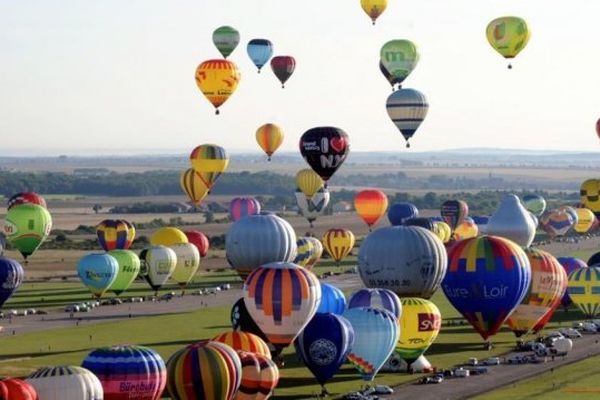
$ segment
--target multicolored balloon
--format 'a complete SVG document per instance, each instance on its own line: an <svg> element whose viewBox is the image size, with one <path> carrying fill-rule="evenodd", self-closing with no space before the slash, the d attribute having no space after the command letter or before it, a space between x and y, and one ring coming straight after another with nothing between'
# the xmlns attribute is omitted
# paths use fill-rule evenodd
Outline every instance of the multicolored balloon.
<svg viewBox="0 0 600 400"><path fill-rule="evenodd" d="M320 240L314 237L308 237L307 240L311 242L312 242L314 252L311 253L311 256L305 266L306 269L311 270L312 270L313 266L320 260L323 253L324 249L323 245Z"/></svg>
<svg viewBox="0 0 600 400"><path fill-rule="evenodd" d="M588 264L584 261L578 258L574 257L558 257L557 260L561 265L565 271L567 278L568 282L568 276L574 271L581 268L587 268ZM561 300L561 303L564 308L567 308L572 302L570 297L567 290Z"/></svg>
<svg viewBox="0 0 600 400"><path fill-rule="evenodd" d="M155 246L170 246L181 243L188 243L188 239L184 232L177 228L173 227L162 227L157 230L151 235L150 239L150 243Z"/></svg>
<svg viewBox="0 0 600 400"><path fill-rule="evenodd" d="M183 191L188 197L194 206L199 206L202 201L209 193L209 189L206 185L199 174L193 169L189 168L181 173L180 178L180 185Z"/></svg>
<svg viewBox="0 0 600 400"><path fill-rule="evenodd" d="M141 264L140 270L140 274L148 283L153 290L158 291L169 279L176 268L177 258L175 251L168 247L160 245L156 246L150 246L143 249L139 256Z"/></svg>
<svg viewBox="0 0 600 400"><path fill-rule="evenodd" d="M443 219L448 225L454 231L459 224L468 216L469 209L467 203L461 200L447 200L442 204L441 208L440 213Z"/></svg>
<svg viewBox="0 0 600 400"><path fill-rule="evenodd" d="M227 169L229 162L228 154L224 148L213 144L202 144L193 149L190 155L190 160L192 167L197 173L197 175L201 181L210 191L217 180L223 172Z"/></svg>
<svg viewBox="0 0 600 400"><path fill-rule="evenodd" d="M20 192L10 197L7 202L7 211L11 209L12 207L23 204L33 204L38 205L44 208L48 208L46 202L44 198L38 194L34 192Z"/></svg>
<svg viewBox="0 0 600 400"><path fill-rule="evenodd" d="M406 78L407 78L417 65L420 57L416 45L409 40L400 39L398 40L392 40L385 43L380 50L380 60L385 69L389 72L393 80L401 85Z"/></svg>
<svg viewBox="0 0 600 400"><path fill-rule="evenodd" d="M402 311L402 306L400 298L395 293L390 290L384 289L359 289L350 296L348 303L348 308L355 308L360 307L382 309L386 310L392 313L396 318L400 318Z"/></svg>
<svg viewBox="0 0 600 400"><path fill-rule="evenodd" d="M230 315L230 320L232 328L237 331L242 331L247 333L251 333L261 338L263 341L268 342L268 339L250 315L245 305L243 297L235 302L231 310Z"/></svg>
<svg viewBox="0 0 600 400"><path fill-rule="evenodd" d="M92 372L101 382L104 394L104 400L127 400L133 398L141 400L159 400L165 388L167 381L166 365L160 355L155 351L147 347L134 345L105 347L94 350L88 354L82 363L82 367Z"/></svg>
<svg viewBox="0 0 600 400"><path fill-rule="evenodd" d="M119 265L117 260L111 255L107 253L97 253L86 255L80 259L77 265L77 272L79 277L82 282L92 293L95 297L100 298L111 286L117 277L119 270Z"/></svg>
<svg viewBox="0 0 600 400"><path fill-rule="evenodd" d="M109 251L118 249L122 249L124 250L129 249L135 238L135 229L133 225L124 220L117 220L107 219L100 222L96 227L96 232L99 244L105 251Z"/></svg>
<svg viewBox="0 0 600 400"><path fill-rule="evenodd" d="M331 314L342 315L346 308L346 299L343 292L335 286L320 281L321 291L321 299L320 303L316 312L323 314Z"/></svg>
<svg viewBox="0 0 600 400"><path fill-rule="evenodd" d="M293 73L295 69L296 63L295 59L291 56L276 56L271 59L270 63L272 71L281 83L283 88L285 88L285 82L290 78Z"/></svg>
<svg viewBox="0 0 600 400"><path fill-rule="evenodd" d="M419 216L419 212L417 208L414 204L407 202L393 203L389 208L387 214L388 219L391 225L395 226L402 225L405 221L409 219L416 218Z"/></svg>
<svg viewBox="0 0 600 400"><path fill-rule="evenodd" d="M293 262L298 265L306 268L306 266L313 256L313 253L317 250L315 247L314 242L307 237L298 237L296 244L297 248L297 254Z"/></svg>
<svg viewBox="0 0 600 400"><path fill-rule="evenodd" d="M554 238L558 236L562 236L568 232L574 224L574 220L571 214L563 210L554 209L550 211L543 215L540 220L540 224L543 230L552 238Z"/></svg>
<svg viewBox="0 0 600 400"><path fill-rule="evenodd" d="M273 52L273 46L272 42L266 39L253 39L248 42L247 47L247 52L250 58L254 64L258 69L258 73L260 73L262 67L269 61L272 56Z"/></svg>
<svg viewBox="0 0 600 400"><path fill-rule="evenodd" d="M201 258L206 257L210 246L210 242L207 236L203 233L199 231L195 230L190 230L188 231L184 231L189 243L195 245L198 250Z"/></svg>
<svg viewBox="0 0 600 400"><path fill-rule="evenodd" d="M266 342L258 336L249 332L232 330L232 331L223 332L212 339L214 341L223 343L229 346L234 350L259 354L271 359L271 352Z"/></svg>
<svg viewBox="0 0 600 400"><path fill-rule="evenodd" d="M573 303L577 305L584 315L588 318L593 318L600 315L600 267L591 265L587 268L581 268L574 271L569 274L569 279L567 291Z"/></svg>
<svg viewBox="0 0 600 400"><path fill-rule="evenodd" d="M495 19L489 23L486 29L486 37L491 46L501 55L507 59L511 59L517 56L527 44L530 37L530 33L526 21L522 18L511 16L506 16ZM508 69L513 68L509 62Z"/></svg>
<svg viewBox="0 0 600 400"><path fill-rule="evenodd" d="M52 226L52 219L50 214L46 208L36 204L27 203L14 206L7 212L5 219L3 228L7 241L16 249L20 252L25 259L36 251L39 246L43 243L50 233Z"/></svg>
<svg viewBox="0 0 600 400"><path fill-rule="evenodd" d="M270 398L279 381L279 370L275 362L261 354L239 351L238 354L240 358L242 366L242 371L241 384L235 396L235 400L261 400Z"/></svg>
<svg viewBox="0 0 600 400"><path fill-rule="evenodd" d="M43 367L37 370L27 377L26 382L32 386L41 400L104 400L103 388L99 379L90 371L84 368L76 366L57 366L55 367Z"/></svg>
<svg viewBox="0 0 600 400"><path fill-rule="evenodd" d="M261 209L261 205L259 201L253 197L237 197L232 199L229 206L229 214L230 218L234 223L240 219L249 215L253 215L260 214Z"/></svg>
<svg viewBox="0 0 600 400"><path fill-rule="evenodd" d="M325 249L331 258L332 258L339 264L353 249L355 242L355 236L349 229L332 228L325 232L322 238L322 242Z"/></svg>
<svg viewBox="0 0 600 400"><path fill-rule="evenodd" d="M0 399L5 400L39 400L38 395L33 386L32 386L24 380L11 378L7 378L0 381Z"/></svg>
<svg viewBox="0 0 600 400"><path fill-rule="evenodd" d="M24 271L21 265L16 261L12 259L0 256L0 309L6 301L12 296L21 284L24 278Z"/></svg>
<svg viewBox="0 0 600 400"><path fill-rule="evenodd" d="M283 141L284 137L283 132L281 128L275 124L268 123L259 127L256 132L256 140L259 145L268 156L268 161L270 161L273 153L279 148Z"/></svg>
<svg viewBox="0 0 600 400"><path fill-rule="evenodd" d="M475 237L478 235L478 227L473 220L467 217L461 223L457 225L453 233L453 240L462 240Z"/></svg>
<svg viewBox="0 0 600 400"><path fill-rule="evenodd" d="M230 26L222 26L214 30L212 35L212 39L215 46L224 58L226 58L232 53L239 43L240 37L239 32L234 28Z"/></svg>
<svg viewBox="0 0 600 400"><path fill-rule="evenodd" d="M119 296L122 292L126 291L137 277L139 273L141 264L138 255L129 250L117 249L119 250L112 250L107 253L116 259L118 266L118 271L115 279L109 287L108 290Z"/></svg>
<svg viewBox="0 0 600 400"><path fill-rule="evenodd" d="M317 127L308 130L301 136L299 144L300 152L311 168L312 168L326 183L344 162L349 152L350 148L349 136L342 129L334 127Z"/></svg>
<svg viewBox="0 0 600 400"><path fill-rule="evenodd" d="M371 18L373 25L375 25L376 20L385 10L387 6L387 0L361 0L361 6L364 12Z"/></svg>
<svg viewBox="0 0 600 400"><path fill-rule="evenodd" d="M170 246L170 249L174 251L176 258L176 263L175 268L170 277L170 278L182 288L186 287L196 274L200 266L200 254L196 246L190 243L180 243Z"/></svg>
<svg viewBox="0 0 600 400"><path fill-rule="evenodd" d="M403 136L406 142L406 148L410 147L409 139L414 135L425 118L428 112L429 105L427 99L424 94L414 89L399 89L391 94L387 99L386 104L386 109L389 117Z"/></svg>
<svg viewBox="0 0 600 400"><path fill-rule="evenodd" d="M356 211L359 216L368 226L370 230L385 213L388 206L388 199L385 193L379 190L362 190L354 197L354 204Z"/></svg>
<svg viewBox="0 0 600 400"><path fill-rule="evenodd" d="M402 309L402 314L399 319L400 331L400 336L395 348L400 357L408 363L412 363L424 354L437 337L440 330L442 321L441 314L437 306L431 301L419 298L409 297L401 299Z"/></svg>

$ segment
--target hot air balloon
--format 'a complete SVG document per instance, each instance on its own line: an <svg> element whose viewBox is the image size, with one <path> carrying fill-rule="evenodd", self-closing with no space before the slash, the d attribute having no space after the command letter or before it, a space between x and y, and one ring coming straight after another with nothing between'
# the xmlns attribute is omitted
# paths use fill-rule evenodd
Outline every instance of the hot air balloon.
<svg viewBox="0 0 600 400"><path fill-rule="evenodd" d="M585 233L589 231L592 227L596 218L593 212L586 208L576 208L577 218L577 222L574 226L574 230L578 233Z"/></svg>
<svg viewBox="0 0 600 400"><path fill-rule="evenodd" d="M170 278L177 283L180 287L185 288L198 271L200 264L200 255L198 249L192 243L178 243L169 247L175 252L176 258L176 266Z"/></svg>
<svg viewBox="0 0 600 400"><path fill-rule="evenodd" d="M368 226L370 230L373 225L385 214L388 206L388 199L385 193L379 190L362 190L354 197L354 205L357 213Z"/></svg>
<svg viewBox="0 0 600 400"><path fill-rule="evenodd" d="M177 400L233 400L241 382L242 367L240 359L236 352L228 346L222 343L213 341L203 341L190 345L174 353L167 362L167 389L170 396Z"/></svg>
<svg viewBox="0 0 600 400"><path fill-rule="evenodd" d="M18 379L7 378L0 381L0 399L5 400L39 400L37 393L33 387L25 381Z"/></svg>
<svg viewBox="0 0 600 400"><path fill-rule="evenodd" d="M435 304L428 300L411 297L401 299L402 309L402 314L399 319L400 331L400 335L396 347L396 351L404 361L410 364L419 358L427 350L437 337L441 326L441 313Z"/></svg>
<svg viewBox="0 0 600 400"><path fill-rule="evenodd" d="M203 183L210 191L218 178L228 167L229 159L226 150L220 146L209 144L204 144L196 147L190 154L190 161L194 170Z"/></svg>
<svg viewBox="0 0 600 400"><path fill-rule="evenodd" d="M209 193L209 189L204 182L199 174L194 170L194 169L190 168L184 171L183 171L180 177L180 185L182 189L187 195L190 200L194 206L198 206L202 201Z"/></svg>
<svg viewBox="0 0 600 400"><path fill-rule="evenodd" d="M600 179L588 179L581 184L580 191L580 201L584 207L590 209L596 216L600 216Z"/></svg>
<svg viewBox="0 0 600 400"><path fill-rule="evenodd" d="M396 318L400 318L402 311L402 307L400 298L395 293L390 290L384 289L359 289L350 296L348 303L348 308L364 307L369 308L383 309L392 313Z"/></svg>
<svg viewBox="0 0 600 400"><path fill-rule="evenodd" d="M487 229L490 219L490 217L486 216L474 216L470 217L475 224L476 224L478 231L478 235L482 235L487 233ZM531 218L531 213L527 211L526 212L526 216L530 218ZM501 236L503 235L499 235L497 236Z"/></svg>
<svg viewBox="0 0 600 400"><path fill-rule="evenodd" d="M252 318L249 313L245 305L243 297L235 302L231 310L230 315L231 325L234 330L238 331L242 331L247 333L251 333L261 338L263 341L268 342L268 339Z"/></svg>
<svg viewBox="0 0 600 400"><path fill-rule="evenodd" d="M309 222L311 229L313 226L313 222L325 212L330 200L330 194L329 190L325 188L322 188L310 198L305 196L304 193L299 190L295 191L296 202L301 215Z"/></svg>
<svg viewBox="0 0 600 400"><path fill-rule="evenodd" d="M195 74L196 83L201 92L216 109L215 114L220 114L219 107L228 100L230 96L234 93L241 78L241 75L236 64L228 60L214 59L202 62L197 68Z"/></svg>
<svg viewBox="0 0 600 400"><path fill-rule="evenodd" d="M366 236L361 245L358 258L358 269L361 278L366 287L389 289L401 297L415 297L430 298L438 288L446 273L447 263L447 254L443 244L436 235L431 232L419 227L396 226L378 229Z"/></svg>
<svg viewBox="0 0 600 400"><path fill-rule="evenodd" d="M294 58L290 56L276 56L271 59L270 63L272 71L281 83L283 89L285 84L285 83L291 76L295 70L296 62Z"/></svg>
<svg viewBox="0 0 600 400"><path fill-rule="evenodd" d="M405 220L403 224L403 226L414 226L423 228L432 232L434 232L435 227L435 223L432 219L428 218L420 217L416 217L418 218L410 218Z"/></svg>
<svg viewBox="0 0 600 400"><path fill-rule="evenodd" d="M6 245L6 240L4 235L1 231L0 234L0 257L3 253Z"/></svg>
<svg viewBox="0 0 600 400"><path fill-rule="evenodd" d="M315 314L321 299L321 292L319 282L315 275L301 267L291 263L278 262L267 264L256 269L249 275L243 286L244 302L249 313L261 330L275 347L277 354L293 341Z"/></svg>
<svg viewBox="0 0 600 400"><path fill-rule="evenodd" d="M348 359L359 372L363 380L368 381L372 381L379 370L391 354L399 338L399 327L397 318L389 311L380 309L359 307L355 308L347 309L343 315L350 323L354 329L355 339L350 351L348 355Z"/></svg>
<svg viewBox="0 0 600 400"><path fill-rule="evenodd" d="M342 316L328 313L330 314L316 314L311 320L294 342L296 353L311 372L323 389L322 395L327 394L324 384L335 375L345 361L354 343L354 330L350 322Z"/></svg>
<svg viewBox="0 0 600 400"><path fill-rule="evenodd" d="M536 216L541 216L544 212L546 208L546 201L542 196L533 194L527 194L529 195L524 195L522 199L522 203L526 210L532 213Z"/></svg>
<svg viewBox="0 0 600 400"><path fill-rule="evenodd" d="M489 43L500 55L509 60L517 56L520 52L527 44L529 40L530 34L526 21L522 18L511 16L506 16L495 19L489 23L486 29L486 35ZM508 69L513 68L509 62Z"/></svg>
<svg viewBox="0 0 600 400"><path fill-rule="evenodd" d="M433 231L443 243L447 243L450 240L452 236L452 231L449 225L446 223L442 221L435 221L434 224L434 229Z"/></svg>
<svg viewBox="0 0 600 400"><path fill-rule="evenodd" d="M273 52L273 45L270 40L264 39L253 39L248 42L247 47L247 52L250 58L255 65L258 69L258 73L260 73L262 67L269 61L272 56Z"/></svg>
<svg viewBox="0 0 600 400"><path fill-rule="evenodd" d="M536 249L526 249L525 252L531 266L531 283L523 299L510 315L506 322L515 335L519 337L527 333L534 328L537 323L551 310L556 307L565 293L567 282L567 276L563 268L560 264L550 253Z"/></svg>
<svg viewBox="0 0 600 400"><path fill-rule="evenodd" d="M201 257L205 257L208 252L210 244L208 237L203 233L199 231L195 230L191 230L189 231L184 231L189 243L195 245L198 250Z"/></svg>
<svg viewBox="0 0 600 400"><path fill-rule="evenodd" d="M322 238L323 245L330 257L334 259L338 265L353 249L355 241L355 236L349 229L332 228L325 232Z"/></svg>
<svg viewBox="0 0 600 400"><path fill-rule="evenodd" d="M563 211L570 215L572 217L573 221L573 225L577 224L578 220L578 215L576 209L576 208L566 205L564 205L558 208L559 211Z"/></svg>
<svg viewBox="0 0 600 400"><path fill-rule="evenodd" d="M127 400L133 398L141 400L159 400L165 388L167 378L165 362L157 352L147 347L134 345L117 346L98 348L88 354L82 363L82 367L92 372L101 382L104 394L104 400Z"/></svg>
<svg viewBox="0 0 600 400"><path fill-rule="evenodd" d="M399 89L391 94L387 99L386 104L386 109L389 116L406 141L406 147L409 148L410 146L409 140L415 133L427 115L429 106L427 99L424 94L414 89Z"/></svg>
<svg viewBox="0 0 600 400"><path fill-rule="evenodd" d="M450 227L454 231L459 224L468 216L468 207L467 203L461 200L447 200L442 204L441 208L440 213L443 219Z"/></svg>
<svg viewBox="0 0 600 400"><path fill-rule="evenodd" d="M517 196L513 195L506 195L503 199L499 207L490 218L486 227L486 233L490 235L500 236L508 239L523 247L529 247L533 241L535 236L536 227L528 212L523 206Z"/></svg>
<svg viewBox="0 0 600 400"><path fill-rule="evenodd" d="M114 257L117 262L118 268L117 274L115 279L109 287L108 290L114 293L118 296L129 288L138 275L140 270L140 260L137 254L129 250L123 250L120 249L116 250L112 250L106 253L113 257Z"/></svg>
<svg viewBox="0 0 600 400"><path fill-rule="evenodd" d="M80 259L77 265L77 272L80 279L85 286L87 286L95 297L100 298L111 286L117 277L119 270L119 266L118 262L112 255L105 253L95 253L86 255Z"/></svg>
<svg viewBox="0 0 600 400"><path fill-rule="evenodd" d="M52 227L52 219L50 214L47 209L39 205L33 204L20 204L13 207L7 212L4 223L4 232L9 243L22 254L25 259L36 251L37 249L49 235Z"/></svg>
<svg viewBox="0 0 600 400"><path fill-rule="evenodd" d="M346 159L350 149L349 136L342 130L335 127L318 127L307 130L302 136L299 145L302 156L313 170L326 182L329 180Z"/></svg>
<svg viewBox="0 0 600 400"><path fill-rule="evenodd" d="M222 333L216 336L211 340L223 343L229 346L236 351L241 351L259 354L271 359L271 352L266 342L258 336L248 332L232 330Z"/></svg>
<svg viewBox="0 0 600 400"><path fill-rule="evenodd" d="M159 288L163 286L171 276L176 267L177 261L177 257L175 251L168 247L160 245L156 246L151 246L144 248L141 252L139 257L141 263L140 274L147 281L151 288L157 292Z"/></svg>
<svg viewBox="0 0 600 400"><path fill-rule="evenodd" d="M558 236L561 236L568 232L574 224L573 216L565 211L557 210L556 209L550 211L543 215L540 221L541 226L543 230L549 234L552 239Z"/></svg>
<svg viewBox="0 0 600 400"><path fill-rule="evenodd" d="M296 242L297 250L297 254L293 262L299 266L306 267L307 263L312 259L313 253L317 250L315 247L314 242L307 237L298 237Z"/></svg>
<svg viewBox="0 0 600 400"><path fill-rule="evenodd" d="M131 245L135 237L135 228L132 229L133 225L124 220L117 220L107 219L99 223L96 227L96 232L99 244L106 251L118 249L128 249Z"/></svg>
<svg viewBox="0 0 600 400"><path fill-rule="evenodd" d="M574 271L581 268L587 268L588 264L584 261L578 258L572 257L558 257L557 260L561 265L564 269L567 277ZM561 302L564 308L567 308L572 302L567 291L562 297Z"/></svg>
<svg viewBox="0 0 600 400"><path fill-rule="evenodd" d="M33 387L41 400L104 400L103 388L99 379L91 372L84 368L76 366L57 366L55 367L42 367L27 377L26 382Z"/></svg>
<svg viewBox="0 0 600 400"><path fill-rule="evenodd" d="M455 229L453 233L453 240L462 240L475 237L478 235L478 228L476 224L470 218L462 221Z"/></svg>
<svg viewBox="0 0 600 400"><path fill-rule="evenodd" d="M271 123L267 123L259 127L256 132L256 140L259 146L264 150L268 157L269 162L273 153L279 148L283 141L284 137L283 131L280 127L276 125Z"/></svg>
<svg viewBox="0 0 600 400"><path fill-rule="evenodd" d="M395 226L402 225L405 220L418 217L419 213L417 208L414 204L406 202L401 202L392 204L389 208L387 214L388 219L391 225Z"/></svg>
<svg viewBox="0 0 600 400"><path fill-rule="evenodd" d="M234 51L237 46L239 42L240 38L239 32L234 28L230 26L221 26L214 31L212 37L213 42L215 46L225 59Z"/></svg>
<svg viewBox="0 0 600 400"><path fill-rule="evenodd" d="M372 21L373 25L375 25L376 20L385 10L387 6L387 0L361 0L361 6L365 13L369 16Z"/></svg>
<svg viewBox="0 0 600 400"><path fill-rule="evenodd" d="M594 318L600 314L600 266L595 266L591 265L587 268L583 268L577 269L569 274L568 285L567 292L573 303L577 305L583 314L588 318Z"/></svg>
<svg viewBox="0 0 600 400"><path fill-rule="evenodd" d="M273 262L291 262L295 257L297 252L295 232L289 223L276 215L251 215L233 223L226 234L226 256L228 262L237 272L244 279L255 269L265 264Z"/></svg>
<svg viewBox="0 0 600 400"><path fill-rule="evenodd" d="M187 237L180 229L173 227L162 227L157 230L151 235L150 240L150 244L157 246L161 245L164 246L171 246L175 244L184 243L188 243Z"/></svg>
<svg viewBox="0 0 600 400"><path fill-rule="evenodd" d="M271 359L259 354L255 353L241 351L237 353L241 359L242 369L241 383L239 389L236 394L235 400L260 400L270 398L279 381L279 371L277 365Z"/></svg>
<svg viewBox="0 0 600 400"><path fill-rule="evenodd" d="M21 284L24 278L24 271L21 265L16 261L12 259L0 256L0 308L11 297Z"/></svg>
<svg viewBox="0 0 600 400"><path fill-rule="evenodd" d="M338 288L336 286L321 282L320 281L321 291L321 300L317 310L317 313L325 314L329 313L331 314L342 315L346 308L346 299L343 292Z"/></svg>
<svg viewBox="0 0 600 400"><path fill-rule="evenodd" d="M311 169L301 169L296 175L295 179L296 185L304 195L308 198L310 198L323 188L324 182L321 178L316 172Z"/></svg>
<svg viewBox="0 0 600 400"><path fill-rule="evenodd" d="M48 208L46 202L44 198L38 194L34 192L20 192L10 197L7 202L7 211L11 209L12 207L23 204L33 204L38 205L44 208Z"/></svg>
<svg viewBox="0 0 600 400"><path fill-rule="evenodd" d="M308 237L307 239L312 242L313 246L314 250L315 249L305 266L306 269L311 270L314 265L320 260L323 253L324 248L323 245L320 240L314 237Z"/></svg>
<svg viewBox="0 0 600 400"><path fill-rule="evenodd" d="M471 324L480 335L486 340L497 332L505 321L524 298L531 282L531 267L526 254L519 246L510 240L494 236L483 236L458 242L450 249L448 256L448 270L442 284L443 291L450 302Z"/></svg>
<svg viewBox="0 0 600 400"><path fill-rule="evenodd" d="M380 60L384 67L390 74L394 80L400 84L407 78L414 69L419 60L419 54L416 46L412 41L400 39L401 40L393 40L389 41L383 45L380 51Z"/></svg>
<svg viewBox="0 0 600 400"><path fill-rule="evenodd" d="M229 215L231 220L235 222L244 217L249 215L253 215L260 214L261 209L261 205L259 201L252 197L237 197L232 199L229 206Z"/></svg>
<svg viewBox="0 0 600 400"><path fill-rule="evenodd" d="M379 67L380 71L392 87L392 91L396 90L395 89L395 85L401 83L401 80L398 79L393 76L392 75L386 68L380 60L379 63Z"/></svg>

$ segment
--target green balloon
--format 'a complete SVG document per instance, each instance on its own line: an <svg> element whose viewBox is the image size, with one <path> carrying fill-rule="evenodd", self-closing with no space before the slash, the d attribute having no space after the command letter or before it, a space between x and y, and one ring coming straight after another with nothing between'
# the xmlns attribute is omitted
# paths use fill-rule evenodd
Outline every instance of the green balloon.
<svg viewBox="0 0 600 400"><path fill-rule="evenodd" d="M415 68L419 60L419 54L416 46L412 41L400 39L402 40L391 40L384 44L380 52L380 60L384 67L390 74L391 78L399 83L403 82Z"/></svg>
<svg viewBox="0 0 600 400"><path fill-rule="evenodd" d="M228 26L221 26L214 31L212 36L214 45L215 45L224 58L227 58L234 50L237 46L240 40L240 36L238 31L232 27Z"/></svg>
<svg viewBox="0 0 600 400"><path fill-rule="evenodd" d="M129 287L136 278L140 270L140 259L133 251L118 249L116 250L112 250L107 253L116 259L119 267L116 278L113 283L109 286L108 290L114 293L118 296L123 292L129 288Z"/></svg>
<svg viewBox="0 0 600 400"><path fill-rule="evenodd" d="M7 213L4 224L4 231L7 241L22 254L25 259L37 249L49 235L52 225L52 219L50 214L47 209L41 206L33 204L22 204L12 207Z"/></svg>

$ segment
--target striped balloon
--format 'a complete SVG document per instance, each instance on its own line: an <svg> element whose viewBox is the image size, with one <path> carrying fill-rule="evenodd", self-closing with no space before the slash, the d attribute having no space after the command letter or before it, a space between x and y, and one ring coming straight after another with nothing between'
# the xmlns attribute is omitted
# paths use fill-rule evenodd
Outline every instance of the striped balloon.
<svg viewBox="0 0 600 400"><path fill-rule="evenodd" d="M297 253L296 257L293 262L298 265L303 266L301 267L306 267L307 263L311 260L314 251L316 251L313 241L309 240L309 237L299 237L296 242L297 248Z"/></svg>
<svg viewBox="0 0 600 400"><path fill-rule="evenodd" d="M569 281L567 290L571 299L580 309L586 317L591 318L598 316L600 313L600 265L594 265L587 268L581 268L574 271L569 275Z"/></svg>
<svg viewBox="0 0 600 400"><path fill-rule="evenodd" d="M511 314L507 321L508 325L516 336L519 337L529 332L545 317L549 320L554 310L558 305L566 290L567 282L567 276L563 268L557 260L549 253L539 249L524 249L531 266L531 283L523 300Z"/></svg>
<svg viewBox="0 0 600 400"><path fill-rule="evenodd" d="M572 257L558 257L557 259L564 269L568 277L574 270L581 268L587 268L588 264L584 261L578 258ZM572 303L567 290L561 300L562 307L567 307Z"/></svg>
<svg viewBox="0 0 600 400"><path fill-rule="evenodd" d="M112 220L108 219L102 221L97 225L96 230L98 241L101 247L106 251L118 249L128 249L131 245L135 237L135 229L132 224L124 220Z"/></svg>
<svg viewBox="0 0 600 400"><path fill-rule="evenodd" d="M199 174L193 169L189 168L181 173L180 178L180 185L182 189L187 195L190 200L194 206L198 206L207 195L208 195L209 189Z"/></svg>
<svg viewBox="0 0 600 400"><path fill-rule="evenodd" d="M247 216L252 215L260 214L261 209L261 205L259 201L252 197L235 197L230 203L229 210L229 214L232 221L235 222L242 218Z"/></svg>
<svg viewBox="0 0 600 400"><path fill-rule="evenodd" d="M413 89L399 89L391 94L386 101L386 107L389 117L396 126L406 140L406 148L410 147L409 140L415 133L427 115L429 106L427 99L423 93Z"/></svg>
<svg viewBox="0 0 600 400"><path fill-rule="evenodd" d="M104 400L103 389L100 380L90 371L84 368L76 366L58 366L56 367L44 367L39 369L30 375L26 380L36 391L41 400Z"/></svg>
<svg viewBox="0 0 600 400"><path fill-rule="evenodd" d="M540 224L543 230L549 234L552 238L566 234L571 228L575 222L571 214L563 210L551 210L543 215L540 220Z"/></svg>
<svg viewBox="0 0 600 400"><path fill-rule="evenodd" d="M227 169L229 161L228 154L224 148L213 144L202 144L193 149L189 157L192 167L197 173L197 175L201 182L210 190L216 181L225 170Z"/></svg>
<svg viewBox="0 0 600 400"><path fill-rule="evenodd" d="M38 400L39 398L36 391L31 385L24 381L19 379L14 379L8 378L0 381L0 400Z"/></svg>
<svg viewBox="0 0 600 400"><path fill-rule="evenodd" d="M269 162L273 153L279 148L283 141L284 137L283 131L280 127L275 124L268 123L259 127L256 132L256 140L260 147L264 150L268 157Z"/></svg>
<svg viewBox="0 0 600 400"><path fill-rule="evenodd" d="M258 336L248 332L233 330L235 331L228 331L215 336L212 340L226 344L236 351L241 351L259 354L271 359L271 352L267 344Z"/></svg>
<svg viewBox="0 0 600 400"><path fill-rule="evenodd" d="M346 308L346 299L343 292L338 288L332 285L326 283L320 282L321 290L321 300L317 309L317 313L324 314L331 314L342 315Z"/></svg>
<svg viewBox="0 0 600 400"><path fill-rule="evenodd" d="M497 332L516 307L520 304L527 292L531 281L531 267L526 254L517 244L504 238L493 236L483 236L457 242L450 250L448 256L448 269L442 284L443 291L450 302L471 324L480 335L486 340Z"/></svg>
<svg viewBox="0 0 600 400"><path fill-rule="evenodd" d="M260 354L241 351L237 353L240 357L242 366L242 373L241 384L234 400L260 400L270 398L279 381L279 371L277 365L271 359Z"/></svg>
<svg viewBox="0 0 600 400"><path fill-rule="evenodd" d="M311 255L305 266L306 269L311 270L312 270L313 266L320 260L324 250L323 245L320 240L314 237L307 237L307 241L308 239L312 243L314 251Z"/></svg>
<svg viewBox="0 0 600 400"><path fill-rule="evenodd" d="M102 385L104 393L104 400L127 400L133 398L141 400L159 400L166 386L166 366L160 355L152 349L143 346L128 345L100 348L93 351L83 360L82 367L88 369L98 377Z"/></svg>
<svg viewBox="0 0 600 400"><path fill-rule="evenodd" d="M388 206L388 199L385 193L379 190L363 190L356 195L354 201L354 205L357 213L370 228L385 214Z"/></svg>
<svg viewBox="0 0 600 400"><path fill-rule="evenodd" d="M174 400L232 400L241 383L242 365L239 357L235 351L223 343L205 340L188 346L174 353L167 362L167 388L170 395Z"/></svg>
<svg viewBox="0 0 600 400"><path fill-rule="evenodd" d="M355 236L350 230L346 229L332 228L325 232L322 239L322 242L328 254L338 263L352 251L355 243Z"/></svg>
<svg viewBox="0 0 600 400"><path fill-rule="evenodd" d="M262 331L279 352L291 343L299 333L315 314L321 299L321 289L318 280L314 274L293 263L270 263L255 270L248 276L243 287L244 302L249 313Z"/></svg>
<svg viewBox="0 0 600 400"><path fill-rule="evenodd" d="M393 292L387 289L361 289L354 292L350 297L348 304L348 308L365 307L379 309L383 309L391 312L396 318L400 318L402 311L402 306L400 298Z"/></svg>

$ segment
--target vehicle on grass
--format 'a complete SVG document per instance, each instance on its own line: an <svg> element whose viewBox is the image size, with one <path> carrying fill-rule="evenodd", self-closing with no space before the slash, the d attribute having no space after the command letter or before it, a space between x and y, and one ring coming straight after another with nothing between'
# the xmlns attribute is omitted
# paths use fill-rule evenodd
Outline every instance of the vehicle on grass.
<svg viewBox="0 0 600 400"><path fill-rule="evenodd" d="M510 364L522 364L527 362L526 360L526 356L520 355L516 355L507 359L507 363Z"/></svg>
<svg viewBox="0 0 600 400"><path fill-rule="evenodd" d="M573 339L576 338L581 338L582 336L582 334L577 330L573 328L562 328L558 330L564 337Z"/></svg>
<svg viewBox="0 0 600 400"><path fill-rule="evenodd" d="M386 385L376 385L373 387L371 387L361 393L364 395L381 394L393 394L394 390L390 387Z"/></svg>
<svg viewBox="0 0 600 400"><path fill-rule="evenodd" d="M45 315L49 314L48 311L44 310L37 310L36 314L39 315Z"/></svg>
<svg viewBox="0 0 600 400"><path fill-rule="evenodd" d="M498 357L491 357L483 361L483 364L488 366L499 365L500 365L500 358Z"/></svg>

